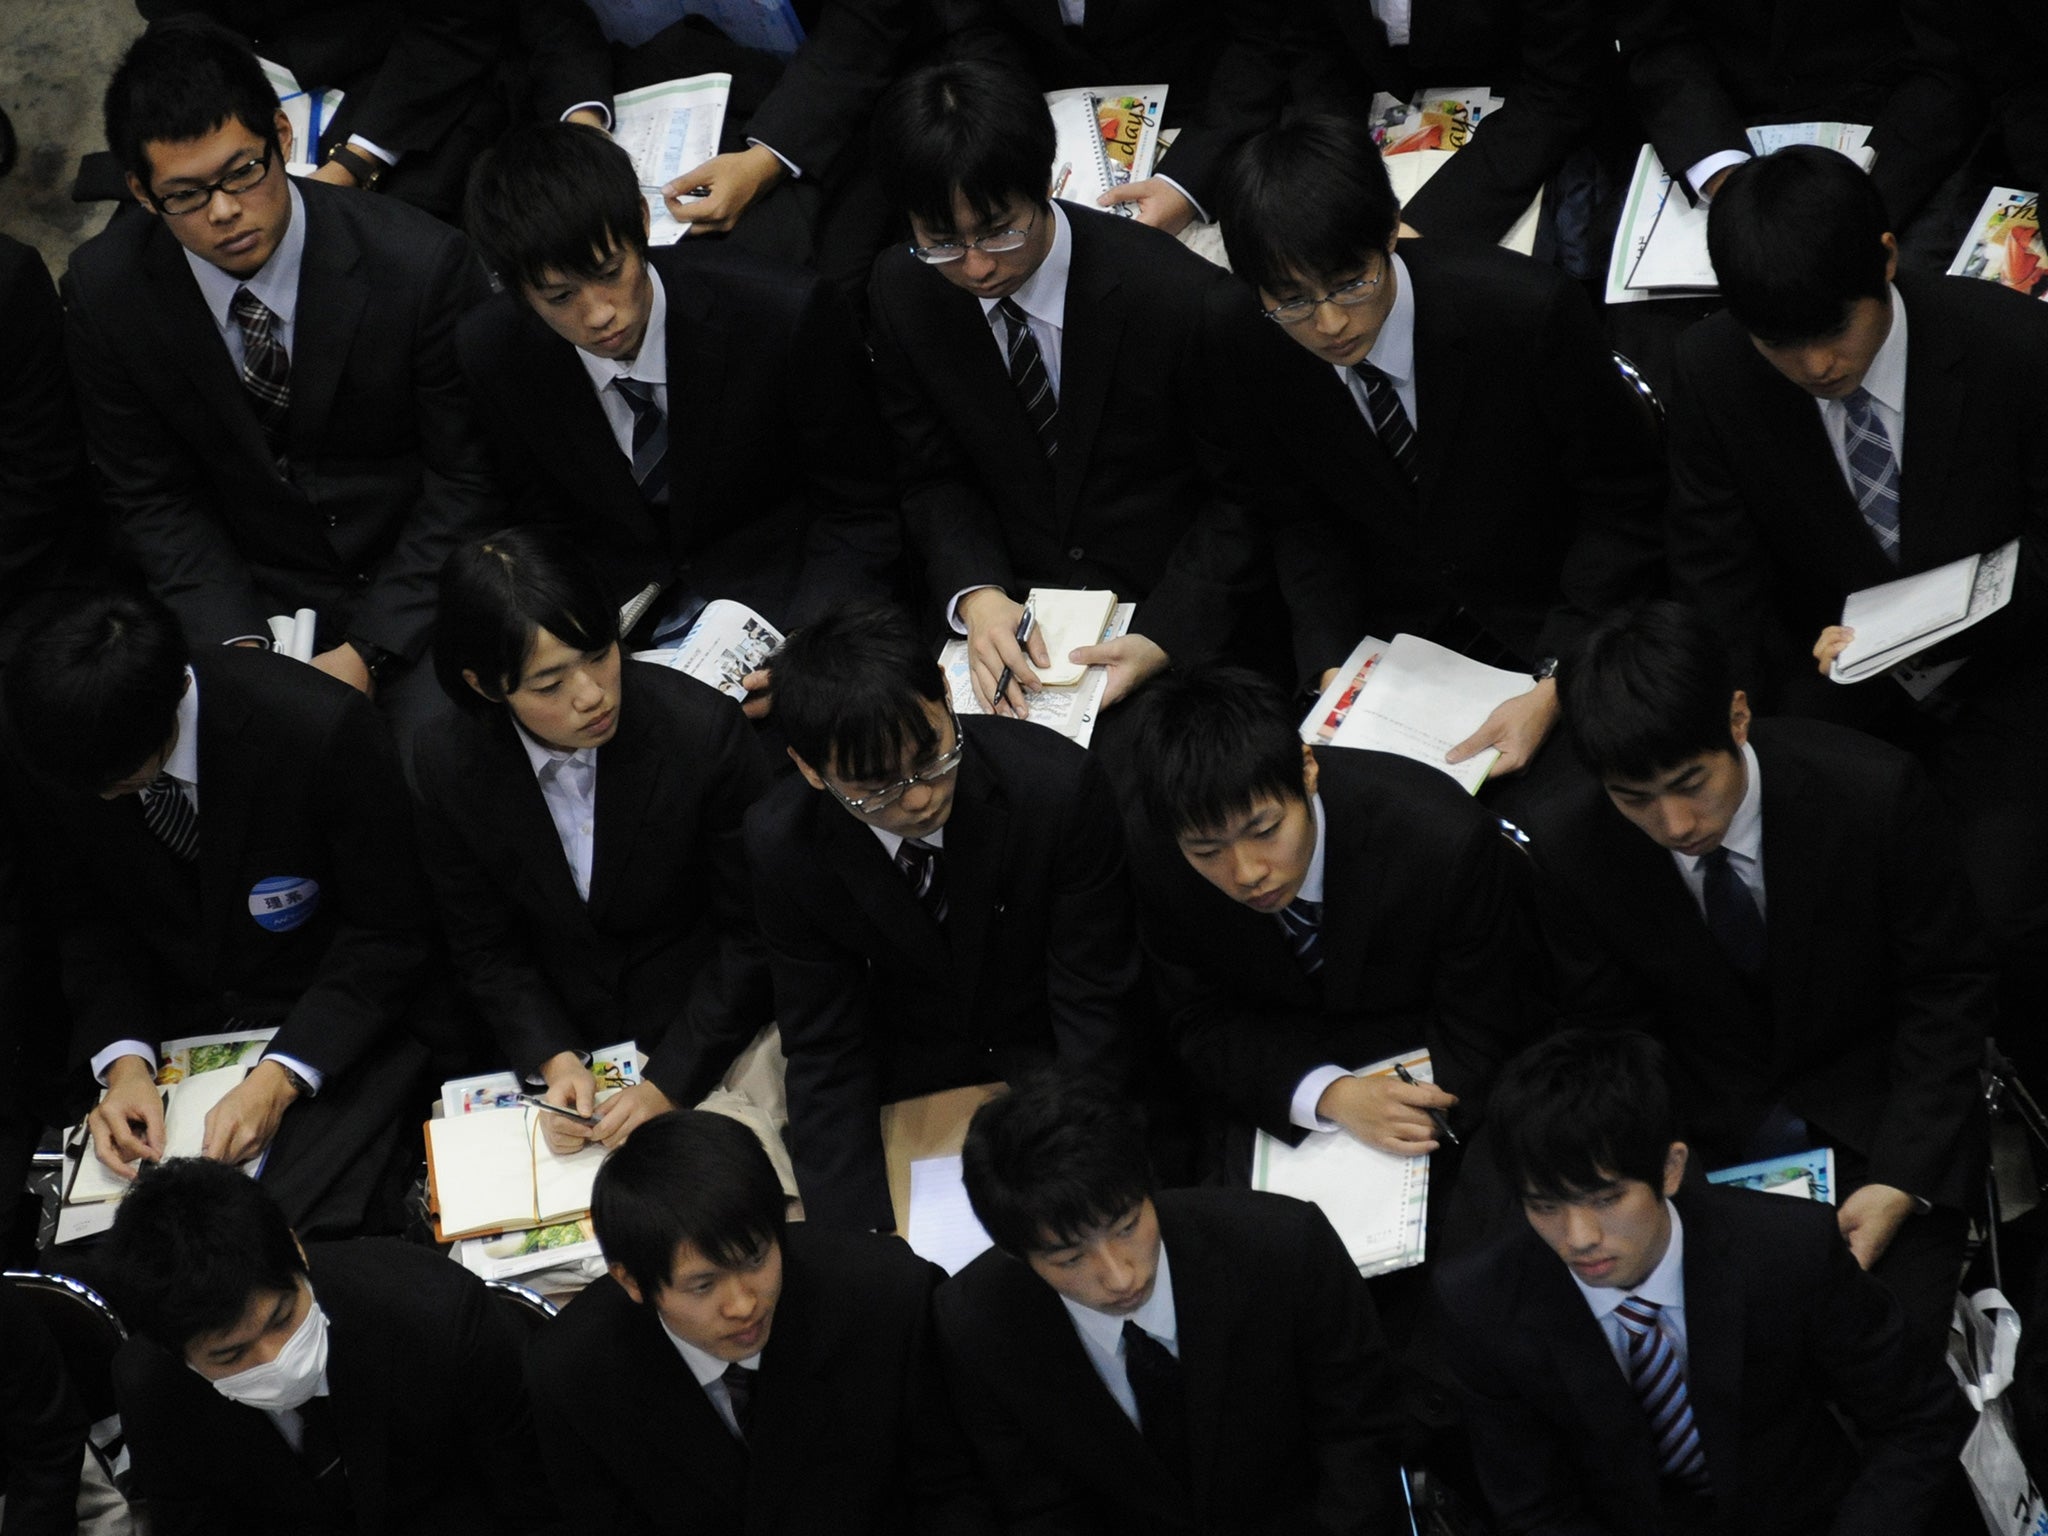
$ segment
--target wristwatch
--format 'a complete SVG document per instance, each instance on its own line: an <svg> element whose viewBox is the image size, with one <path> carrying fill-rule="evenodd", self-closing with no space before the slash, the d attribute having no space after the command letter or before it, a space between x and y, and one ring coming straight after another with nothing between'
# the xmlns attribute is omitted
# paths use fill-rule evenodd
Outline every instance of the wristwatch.
<svg viewBox="0 0 2048 1536"><path fill-rule="evenodd" d="M386 167L374 157L360 152L345 142L334 146L328 151L327 162L331 164L338 163L352 175L362 190L375 191L386 172Z"/></svg>
<svg viewBox="0 0 2048 1536"><path fill-rule="evenodd" d="M1554 679L1558 673L1560 665L1558 658L1553 655L1542 658L1533 674L1533 679L1538 682Z"/></svg>
<svg viewBox="0 0 2048 1536"><path fill-rule="evenodd" d="M389 676L403 664L405 659L401 654L386 650L367 640L351 635L345 635L344 640L361 656L373 682L381 684L388 680Z"/></svg>
<svg viewBox="0 0 2048 1536"><path fill-rule="evenodd" d="M314 1091L310 1083L297 1072L274 1057L267 1057L273 1064L278 1066L289 1084L300 1098L309 1100L313 1095Z"/></svg>

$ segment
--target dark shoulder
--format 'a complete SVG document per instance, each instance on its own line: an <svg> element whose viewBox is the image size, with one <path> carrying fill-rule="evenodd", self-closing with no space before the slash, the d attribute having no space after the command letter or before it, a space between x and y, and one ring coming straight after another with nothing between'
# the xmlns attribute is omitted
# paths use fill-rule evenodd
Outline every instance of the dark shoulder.
<svg viewBox="0 0 2048 1536"><path fill-rule="evenodd" d="M64 279L66 293L89 301L119 299L140 272L145 255L154 238L175 252L175 243L161 228L161 220L126 205L120 207L102 230L71 253Z"/></svg>
<svg viewBox="0 0 2048 1536"><path fill-rule="evenodd" d="M611 1275L600 1276L564 1306L557 1317L535 1333L528 1348L528 1364L537 1378L559 1376L563 1386L582 1384L594 1362L630 1357L632 1351L656 1346L669 1347L651 1310L633 1301Z"/></svg>
<svg viewBox="0 0 2048 1536"><path fill-rule="evenodd" d="M839 1307L869 1314L881 1307L920 1313L944 1272L915 1253L906 1242L894 1237L867 1232L826 1229L799 1222L786 1228L784 1239L786 1263L812 1284L828 1288L839 1298Z"/></svg>
<svg viewBox="0 0 2048 1536"><path fill-rule="evenodd" d="M1098 262L1116 267L1120 273L1141 281L1140 292L1152 296L1201 302L1210 290L1233 281L1221 269L1162 231L1104 210L1062 200L1060 204L1072 231L1074 276L1083 278L1089 266Z"/></svg>
<svg viewBox="0 0 2048 1536"><path fill-rule="evenodd" d="M1326 1220L1314 1204L1287 1196L1241 1188L1206 1187L1163 1191L1154 1197L1163 1237L1170 1245L1178 1234L1197 1234L1205 1246L1217 1253L1238 1256L1260 1263L1298 1260L1312 1230Z"/></svg>
<svg viewBox="0 0 2048 1536"><path fill-rule="evenodd" d="M1034 787L1041 795L1049 787L1068 787L1077 784L1088 770L1088 752L1058 732L1030 722L1003 717L970 715L959 722L969 749L997 779L1013 785Z"/></svg>
<svg viewBox="0 0 2048 1536"><path fill-rule="evenodd" d="M0 233L0 313L12 324L19 319L18 311L25 306L32 305L55 310L55 294L48 270L37 250L9 236Z"/></svg>
<svg viewBox="0 0 2048 1536"><path fill-rule="evenodd" d="M1334 829L1347 822L1368 828L1374 839L1423 846L1463 845L1479 837L1499 834L1499 821L1445 773L1426 764L1386 752L1333 747L1317 754L1319 792Z"/></svg>
<svg viewBox="0 0 2048 1536"><path fill-rule="evenodd" d="M2001 284L1958 276L1900 273L1895 283L1907 311L1909 326L1925 323L1930 331L1967 331L2004 350L2012 348L2017 338L2031 333L2037 340L2048 333L2048 307Z"/></svg>
<svg viewBox="0 0 2048 1536"><path fill-rule="evenodd" d="M785 851L802 850L812 842L817 825L812 819L823 796L797 773L779 776L746 810L744 822L749 859L761 868L759 861Z"/></svg>
<svg viewBox="0 0 2048 1536"><path fill-rule="evenodd" d="M1052 1290L1022 1261L992 1246L939 1286L933 1296L934 1323L942 1336L955 1343L980 1335L1007 1336L1020 1310L1058 1306Z"/></svg>
<svg viewBox="0 0 2048 1536"><path fill-rule="evenodd" d="M526 349L544 349L550 345L570 349L570 344L540 324L521 295L510 289L494 292L466 312L457 323L457 353L467 372L480 383L510 384L506 371L515 355Z"/></svg>
<svg viewBox="0 0 2048 1536"><path fill-rule="evenodd" d="M294 181L307 212L309 253L329 228L346 229L360 244L364 254L376 269L372 275L381 283L461 257L468 258L470 249L466 236L442 220L395 199L364 194L303 178Z"/></svg>
<svg viewBox="0 0 2048 1536"><path fill-rule="evenodd" d="M744 335L770 316L790 324L809 306L822 300L828 289L824 279L806 269L750 254L714 241L685 241L651 249L648 263L660 276L668 299L670 322L705 324Z"/></svg>
<svg viewBox="0 0 2048 1536"><path fill-rule="evenodd" d="M1684 1223L1685 1267L1689 1276L1702 1264L1728 1264L1748 1278L1749 1287L1769 1293L1775 1282L1792 1280L1824 1270L1843 1248L1835 1206L1746 1189L1710 1185L1682 1191L1673 1201Z"/></svg>
<svg viewBox="0 0 2048 1536"><path fill-rule="evenodd" d="M355 1313L382 1328L446 1340L449 1321L466 1308L478 1305L487 1294L481 1280L434 1249L392 1238L360 1238L307 1244L308 1275L330 1318Z"/></svg>
<svg viewBox="0 0 2048 1536"><path fill-rule="evenodd" d="M310 735L324 736L356 718L374 719L374 711L355 689L305 664L269 651L250 647L222 646L200 648L191 661L200 689L200 717L203 730L209 712L231 707L246 709L258 732L271 737L298 738Z"/></svg>
<svg viewBox="0 0 2048 1536"><path fill-rule="evenodd" d="M1793 771L1824 794L1824 799L1852 817L1857 807L1874 810L1893 801L1903 788L1922 773L1915 759L1901 749L1857 731L1823 721L1779 717L1755 722L1750 733L1768 794L1774 769Z"/></svg>
<svg viewBox="0 0 2048 1536"><path fill-rule="evenodd" d="M1556 303L1566 302L1571 280L1552 267L1490 243L1458 238L1439 237L1403 243L1396 253L1409 272L1419 302L1435 308L1454 306L1467 319L1476 311L1493 319L1541 316Z"/></svg>
<svg viewBox="0 0 2048 1536"><path fill-rule="evenodd" d="M634 707L643 709L657 730L701 744L706 739L722 738L745 721L736 702L720 691L678 669L628 657L626 661L622 692L630 694Z"/></svg>

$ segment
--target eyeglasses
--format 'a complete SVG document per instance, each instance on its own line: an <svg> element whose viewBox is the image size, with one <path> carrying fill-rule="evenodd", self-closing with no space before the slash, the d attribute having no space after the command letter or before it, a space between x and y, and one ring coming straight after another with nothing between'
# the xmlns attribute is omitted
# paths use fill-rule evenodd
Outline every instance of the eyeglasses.
<svg viewBox="0 0 2048 1536"><path fill-rule="evenodd" d="M845 808L859 816L870 816L880 813L896 803L913 787L932 784L949 776L959 767L964 751L964 741L957 715L948 701L948 715L954 738L953 746L934 760L930 766L867 796L849 797L828 778L823 782Z"/></svg>
<svg viewBox="0 0 2048 1536"><path fill-rule="evenodd" d="M1311 320L1323 304L1327 303L1346 308L1358 306L1368 301L1384 278L1386 269L1383 264L1378 271L1343 284L1316 298L1302 298L1286 302L1261 311L1265 318L1283 326L1296 326Z"/></svg>
<svg viewBox="0 0 2048 1536"><path fill-rule="evenodd" d="M276 146L268 146L258 157L235 167L220 179L203 186L179 189L172 192L152 195L158 210L165 215L175 217L192 213L209 204L216 191L237 195L251 191L265 180L272 161Z"/></svg>
<svg viewBox="0 0 2048 1536"><path fill-rule="evenodd" d="M952 242L910 247L912 254L923 263L930 265L946 264L962 259L969 249L992 255L1008 253L1022 248L1027 242L1034 226L1039 209L1034 207L1031 219L1021 228L1002 229L969 242Z"/></svg>

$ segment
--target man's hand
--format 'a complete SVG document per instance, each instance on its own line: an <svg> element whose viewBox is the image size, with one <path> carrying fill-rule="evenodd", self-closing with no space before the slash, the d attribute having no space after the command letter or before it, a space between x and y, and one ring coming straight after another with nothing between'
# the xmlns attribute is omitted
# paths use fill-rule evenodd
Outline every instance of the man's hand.
<svg viewBox="0 0 2048 1536"><path fill-rule="evenodd" d="M1422 233L1404 220L1397 224L1397 238L1402 241L1422 238Z"/></svg>
<svg viewBox="0 0 2048 1536"><path fill-rule="evenodd" d="M1177 235L1197 217L1197 210L1191 200L1171 183L1162 178L1151 177L1112 188L1097 198L1098 206L1109 207L1125 203L1135 204L1137 222L1159 229L1168 234Z"/></svg>
<svg viewBox="0 0 2048 1536"><path fill-rule="evenodd" d="M1447 753L1446 762L1453 764L1464 762L1483 750L1496 747L1502 753L1489 775L1497 778L1525 770L1553 728L1559 715L1555 679L1544 679L1526 692L1500 703L1474 733Z"/></svg>
<svg viewBox="0 0 2048 1536"><path fill-rule="evenodd" d="M610 1151L616 1151L641 1124L666 1112L675 1107L662 1091L650 1082L644 1081L638 1085L624 1089L607 1101L603 1107L599 1125L588 1134Z"/></svg>
<svg viewBox="0 0 2048 1536"><path fill-rule="evenodd" d="M1033 665L1050 666L1050 659L1042 636L1035 628L1022 649L1014 637L1024 609L998 588L979 588L960 600L957 613L968 632L971 678L977 697L987 712L1022 717L1028 713L1027 695L1042 686ZM1012 682L1001 701L995 700L995 688L1005 667L1012 671Z"/></svg>
<svg viewBox="0 0 2048 1536"><path fill-rule="evenodd" d="M788 174L786 167L771 150L755 144L740 152L721 154L667 182L662 192L671 214L679 221L690 223L689 235L729 232L749 206ZM702 198L687 195L701 187L709 190Z"/></svg>
<svg viewBox="0 0 2048 1536"><path fill-rule="evenodd" d="M541 1063L540 1072L547 1085L543 1100L585 1116L595 1113L596 1079L575 1052L564 1051ZM587 1127L559 1116L542 1112L540 1118L543 1135L552 1152L565 1156L579 1150L597 1135L595 1128Z"/></svg>
<svg viewBox="0 0 2048 1536"><path fill-rule="evenodd" d="M329 160L309 173L307 179L318 181L345 188L356 188L359 184L355 176L341 162Z"/></svg>
<svg viewBox="0 0 2048 1536"><path fill-rule="evenodd" d="M1853 628L1839 625L1831 625L1823 629L1811 652L1818 664L1818 670L1822 676L1830 676L1836 659L1854 638L1855 632Z"/></svg>
<svg viewBox="0 0 2048 1536"><path fill-rule="evenodd" d="M772 688L773 682L772 669L764 667L752 671L742 677L741 684L747 691L747 696L742 704L742 709L747 718L757 721L766 718L772 712L773 700Z"/></svg>
<svg viewBox="0 0 2048 1536"><path fill-rule="evenodd" d="M106 1092L88 1117L87 1124L98 1159L111 1171L122 1178L135 1178L142 1160L161 1161L166 1147L163 1104L148 1063L141 1057L129 1055L117 1058L108 1068Z"/></svg>
<svg viewBox="0 0 2048 1536"><path fill-rule="evenodd" d="M594 108L584 107L571 112L563 119L565 122L594 129L602 133L609 134L609 127L604 114Z"/></svg>
<svg viewBox="0 0 2048 1536"><path fill-rule="evenodd" d="M1736 165L1728 165L1714 172L1699 191L1703 198L1710 200L1718 193Z"/></svg>
<svg viewBox="0 0 2048 1536"><path fill-rule="evenodd" d="M1864 1185L1844 1200L1838 1211L1838 1226L1859 1266L1867 1271L1879 1261L1903 1223L1917 1208L1912 1196L1893 1186L1872 1183Z"/></svg>
<svg viewBox="0 0 2048 1536"><path fill-rule="evenodd" d="M274 1138L283 1114L299 1095L277 1062L265 1059L207 1113L202 1132L202 1156L233 1165L245 1163L265 1150Z"/></svg>
<svg viewBox="0 0 2048 1536"><path fill-rule="evenodd" d="M1430 1108L1446 1111L1458 1102L1456 1097L1431 1083L1406 1084L1388 1074L1362 1078L1350 1076L1337 1078L1321 1095L1316 1106L1318 1115L1334 1121L1361 1142L1398 1156L1412 1156L1437 1150L1436 1131L1426 1112Z"/></svg>
<svg viewBox="0 0 2048 1536"><path fill-rule="evenodd" d="M1102 701L1104 709L1116 704L1169 664L1169 656L1156 643L1141 635L1132 634L1093 645L1076 648L1069 653L1069 661L1079 664L1108 666L1109 674Z"/></svg>
<svg viewBox="0 0 2048 1536"><path fill-rule="evenodd" d="M309 665L348 684L367 697L374 697L375 685L365 661L351 644L344 642L327 651L312 657Z"/></svg>

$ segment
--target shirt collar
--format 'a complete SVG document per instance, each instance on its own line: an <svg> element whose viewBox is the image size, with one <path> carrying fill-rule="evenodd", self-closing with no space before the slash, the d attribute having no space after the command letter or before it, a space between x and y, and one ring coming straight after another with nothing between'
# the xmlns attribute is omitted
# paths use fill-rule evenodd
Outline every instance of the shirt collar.
<svg viewBox="0 0 2048 1536"><path fill-rule="evenodd" d="M1049 201L1050 214L1055 227L1052 245L1045 259L1029 279L1010 296L1027 315L1057 330L1064 329L1064 307L1072 259L1072 239L1070 223L1058 201ZM1000 299L979 300L986 319L993 316Z"/></svg>
<svg viewBox="0 0 2048 1536"><path fill-rule="evenodd" d="M1671 1234L1666 1253L1646 1280L1632 1290L1586 1285L1575 1272L1567 1271L1598 1321L1603 1321L1623 1302L1633 1296L1665 1308L1684 1308L1683 1257L1683 1222L1677 1207L1666 1198L1665 1204L1670 1216Z"/></svg>
<svg viewBox="0 0 2048 1536"><path fill-rule="evenodd" d="M618 377L631 378L650 385L667 387L666 306L665 289L659 272L648 262L645 267L653 289L647 325L639 351L629 363L595 355L578 347L575 353L597 391L602 392Z"/></svg>
<svg viewBox="0 0 2048 1536"><path fill-rule="evenodd" d="M186 670L187 686L179 701L176 712L176 741L172 751L163 761L162 770L183 783L197 787L199 683L193 670L188 666Z"/></svg>
<svg viewBox="0 0 2048 1536"><path fill-rule="evenodd" d="M1894 285L1888 285L1891 314L1890 328L1862 382L1862 387L1876 400L1903 417L1905 407L1907 352L1907 317L1903 299Z"/></svg>
<svg viewBox="0 0 2048 1536"><path fill-rule="evenodd" d="M1164 1344L1173 1345L1177 1340L1177 1324L1167 1247L1162 1238L1155 1287L1145 1304L1127 1317L1147 1333ZM1060 1299L1077 1331L1108 1355L1116 1356L1126 1317L1100 1312L1062 1295Z"/></svg>
<svg viewBox="0 0 2048 1536"><path fill-rule="evenodd" d="M544 780L564 763L577 762L594 763L598 748L594 747L567 751L549 746L532 736L515 717L511 717L513 725L525 750L530 765L537 778Z"/></svg>
<svg viewBox="0 0 2048 1536"><path fill-rule="evenodd" d="M1414 343L1415 311L1413 292L1408 270L1398 254L1389 254L1388 266L1395 279L1396 291L1392 306L1365 360L1377 368L1398 386L1412 382L1415 363Z"/></svg>
<svg viewBox="0 0 2048 1536"><path fill-rule="evenodd" d="M184 255L216 324L225 332L234 322L230 310L235 293L244 286L288 327L294 321L306 234L306 217L302 194L296 185L288 184L290 215L283 238L263 267L250 278L236 278L187 249Z"/></svg>
<svg viewBox="0 0 2048 1536"><path fill-rule="evenodd" d="M901 835L864 822L868 829L882 844L893 863L902 844L905 840ZM922 843L934 848L943 848L944 825L919 839Z"/></svg>
<svg viewBox="0 0 2048 1536"><path fill-rule="evenodd" d="M1310 795L1310 806L1314 819L1316 832L1314 849L1305 877L1295 899L1320 902L1324 899L1327 835L1326 820L1319 794Z"/></svg>
<svg viewBox="0 0 2048 1536"><path fill-rule="evenodd" d="M692 1344L675 1333L657 1313L662 1330L672 1343L700 1386L706 1386L722 1377L727 1368L734 1363L713 1355ZM758 1352L737 1362L743 1369L758 1370L762 1352Z"/></svg>
<svg viewBox="0 0 2048 1536"><path fill-rule="evenodd" d="M1740 747L1746 781L1744 793L1720 845L1731 854L1760 865L1762 849L1760 765L1752 744L1745 740ZM1687 873L1697 870L1702 856L1688 856L1674 851L1673 855Z"/></svg>

